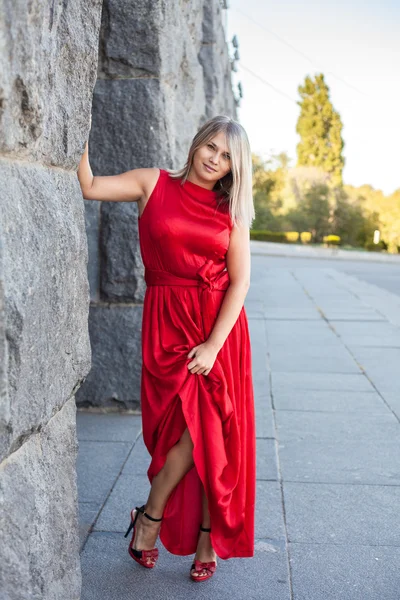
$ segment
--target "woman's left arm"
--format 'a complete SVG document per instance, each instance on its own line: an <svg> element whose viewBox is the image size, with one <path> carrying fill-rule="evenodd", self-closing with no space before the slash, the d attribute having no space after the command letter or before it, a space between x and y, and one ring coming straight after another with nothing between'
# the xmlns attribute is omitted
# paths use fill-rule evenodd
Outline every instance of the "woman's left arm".
<svg viewBox="0 0 400 600"><path fill-rule="evenodd" d="M229 274L230 284L227 290L212 331L207 341L191 349L187 358L195 358L187 365L191 373L208 375L219 352L236 322L242 309L250 284L250 258L249 227L239 225L231 230L230 241L226 257L227 269Z"/></svg>

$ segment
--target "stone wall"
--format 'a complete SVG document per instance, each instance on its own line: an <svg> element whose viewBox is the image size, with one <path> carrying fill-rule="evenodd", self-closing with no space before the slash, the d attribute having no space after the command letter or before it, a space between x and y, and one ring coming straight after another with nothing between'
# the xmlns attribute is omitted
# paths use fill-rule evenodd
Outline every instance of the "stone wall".
<svg viewBox="0 0 400 600"><path fill-rule="evenodd" d="M84 207L76 171L87 138L92 95L96 77L101 0L72 0L68 2L3 0L0 28L2 54L0 68L0 284L0 524L2 534L0 549L0 594L2 599L66 600L80 598L80 574L75 461L77 453L75 391L90 369L90 347L88 333L89 288L87 278L87 243L84 224Z"/></svg>
<svg viewBox="0 0 400 600"><path fill-rule="evenodd" d="M154 166L164 168L183 166L193 136L206 119L217 114L236 116L236 107L231 85L231 65L222 24L220 2L216 0L182 0L173 2L140 0L133 3L128 0L104 0L100 42L99 69L93 102L93 121L89 144L90 161L95 175L112 175L134 168ZM145 288L138 238L136 203L86 202L86 224L90 250L89 276L91 287L91 301L89 325L93 357L92 370L77 395L78 404L83 407L94 406L120 410L137 409L139 405L141 358L140 346L142 307Z"/></svg>

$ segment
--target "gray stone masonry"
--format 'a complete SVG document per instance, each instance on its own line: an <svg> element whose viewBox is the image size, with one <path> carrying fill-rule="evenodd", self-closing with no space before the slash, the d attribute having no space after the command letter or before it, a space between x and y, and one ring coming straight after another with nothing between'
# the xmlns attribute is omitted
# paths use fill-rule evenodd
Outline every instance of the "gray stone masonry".
<svg viewBox="0 0 400 600"><path fill-rule="evenodd" d="M58 2L6 0L2 4L0 74L0 433L0 596L2 600L76 600L80 599L81 579L79 560L78 510L75 463L77 454L75 391L90 369L90 348L87 323L89 300L87 273L87 245L82 197L76 171L88 135L91 97L95 83L101 10L101 0Z"/></svg>
<svg viewBox="0 0 400 600"><path fill-rule="evenodd" d="M149 457L142 441L140 416L78 413L79 458L78 481L80 504L83 587L82 600L148 600L183 600L198 598L273 600L399 600L400 529L398 516L400 500L400 324L398 320L400 296L384 289L398 274L398 266L379 273L371 263L369 269L343 261L334 269L328 261L289 261L252 254L252 283L245 303L251 333L257 428L257 482L255 558L219 561L215 578L199 586L188 579L191 557L179 557L167 553L159 541L160 559L153 573L136 565L127 553L128 541L123 537L132 507L145 501L149 486L147 476ZM376 276L383 286L367 283ZM349 275L346 271L360 271L360 278Z"/></svg>
<svg viewBox="0 0 400 600"><path fill-rule="evenodd" d="M236 116L236 106L231 83L231 65L221 18L221 3L217 0L189 0L185 2L104 0L100 41L98 79L94 90L92 127L89 143L90 162L95 175L111 175L140 167L178 168L184 165L192 138L206 119L217 114ZM140 400L140 349L142 305L145 291L144 272L139 246L136 203L124 203L85 201L86 223L89 248L89 276L91 291L90 327L93 358L92 370L77 395L77 405L101 407L110 410L136 410ZM117 345L121 353L114 352Z"/></svg>

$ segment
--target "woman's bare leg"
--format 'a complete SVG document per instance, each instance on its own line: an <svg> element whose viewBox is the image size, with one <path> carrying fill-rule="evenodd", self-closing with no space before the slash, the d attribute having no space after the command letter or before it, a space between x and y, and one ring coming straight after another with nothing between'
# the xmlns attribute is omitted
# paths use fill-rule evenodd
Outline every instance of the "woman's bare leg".
<svg viewBox="0 0 400 600"><path fill-rule="evenodd" d="M153 478L151 489L145 508L149 515L155 518L161 518L168 499L172 491L183 477L194 466L193 457L193 444L187 427L178 443L173 446L168 453L164 466L157 475ZM141 514L137 522L134 549L149 550L154 547L158 534L161 523L151 521Z"/></svg>
<svg viewBox="0 0 400 600"><path fill-rule="evenodd" d="M197 548L196 552L195 559L199 560L203 562L209 562L216 561L216 554L212 547L210 537L210 533L200 531ZM202 490L202 503L203 511L202 526L205 528L210 528L211 525L207 498L203 487ZM193 570L192 573L195 576L203 575L207 572L204 570L198 573Z"/></svg>

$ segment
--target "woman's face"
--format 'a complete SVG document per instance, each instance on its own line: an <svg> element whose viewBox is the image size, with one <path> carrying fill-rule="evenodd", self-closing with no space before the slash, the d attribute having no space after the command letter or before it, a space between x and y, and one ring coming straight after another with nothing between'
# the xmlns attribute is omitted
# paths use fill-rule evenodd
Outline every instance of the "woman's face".
<svg viewBox="0 0 400 600"><path fill-rule="evenodd" d="M229 150L226 142L226 138L224 132L219 132L204 145L197 149L193 157L193 163L192 167L198 178L208 182L209 184L213 184L231 171L231 163Z"/></svg>

